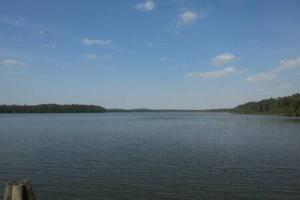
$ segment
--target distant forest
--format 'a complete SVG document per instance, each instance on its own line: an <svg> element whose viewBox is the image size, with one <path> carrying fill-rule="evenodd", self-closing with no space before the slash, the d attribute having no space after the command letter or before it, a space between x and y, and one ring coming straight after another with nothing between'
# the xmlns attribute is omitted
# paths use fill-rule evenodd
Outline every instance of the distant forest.
<svg viewBox="0 0 300 200"><path fill-rule="evenodd" d="M48 104L43 104L39 105L0 105L0 113L101 113L106 111L104 107L92 105L80 105L74 104L68 105Z"/></svg>
<svg viewBox="0 0 300 200"><path fill-rule="evenodd" d="M256 102L251 102L241 105L237 106L236 108L232 109L232 112L236 113L247 114L271 114L289 116L300 116L300 94L298 93L299 94L294 94L290 96L275 98L266 99Z"/></svg>
<svg viewBox="0 0 300 200"><path fill-rule="evenodd" d="M265 99L257 102L250 102L236 107L231 109L218 109L196 110L183 110L155 109L105 109L104 107L93 105L80 105L76 104L66 105L51 104L31 105L0 105L0 113L91 113L114 112L230 112L240 114L268 114L290 116L300 116L300 93L289 96L276 98Z"/></svg>
<svg viewBox="0 0 300 200"><path fill-rule="evenodd" d="M227 108L223 109L204 109L200 110L184 109L152 109L140 108L138 109L106 109L107 112L229 112L232 110Z"/></svg>

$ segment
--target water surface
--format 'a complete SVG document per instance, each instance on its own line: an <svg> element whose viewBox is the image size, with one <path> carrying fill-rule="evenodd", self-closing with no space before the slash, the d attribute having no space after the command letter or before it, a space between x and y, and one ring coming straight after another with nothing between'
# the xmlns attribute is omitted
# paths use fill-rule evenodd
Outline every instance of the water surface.
<svg viewBox="0 0 300 200"><path fill-rule="evenodd" d="M124 200L151 200L155 199L166 200L214 200L224 199L233 200L276 199L281 200L300 199L300 119L271 116L239 115L220 113L168 112L148 113L114 113L92 114L0 114L0 188L2 192L5 181L13 179L28 179L32 181L38 200Z"/></svg>

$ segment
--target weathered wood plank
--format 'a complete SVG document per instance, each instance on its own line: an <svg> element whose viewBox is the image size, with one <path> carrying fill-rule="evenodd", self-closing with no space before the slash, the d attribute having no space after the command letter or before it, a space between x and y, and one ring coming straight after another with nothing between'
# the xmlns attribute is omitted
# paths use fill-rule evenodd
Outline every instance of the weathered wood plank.
<svg viewBox="0 0 300 200"><path fill-rule="evenodd" d="M35 200L35 196L33 191L31 183L28 181L20 181L18 182L10 182L6 183L6 185L4 193L4 200Z"/></svg>
<svg viewBox="0 0 300 200"><path fill-rule="evenodd" d="M12 198L12 188L13 186L11 182L7 182L6 185L4 193L4 200L11 200Z"/></svg>

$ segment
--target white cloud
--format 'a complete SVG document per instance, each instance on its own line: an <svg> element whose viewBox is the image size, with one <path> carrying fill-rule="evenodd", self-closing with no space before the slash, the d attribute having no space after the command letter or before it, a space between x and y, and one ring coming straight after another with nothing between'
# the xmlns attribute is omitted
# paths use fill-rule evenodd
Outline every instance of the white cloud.
<svg viewBox="0 0 300 200"><path fill-rule="evenodd" d="M240 73L241 72L232 67L227 67L221 70L214 71L202 72L196 72L190 73L186 76L191 77L196 77L204 79L217 79L232 75Z"/></svg>
<svg viewBox="0 0 300 200"><path fill-rule="evenodd" d="M258 73L252 76L247 77L246 80L246 81L251 82L265 81L269 81L276 77L280 72L291 70L297 67L300 67L300 56L299 58L287 60L281 60L279 63L279 65L273 68L268 72L260 73Z"/></svg>
<svg viewBox="0 0 300 200"><path fill-rule="evenodd" d="M109 60L113 58L114 57L110 54L104 54L100 56L99 56L95 54L85 54L84 57L88 59L92 59L91 60L102 58L100 59L105 59Z"/></svg>
<svg viewBox="0 0 300 200"><path fill-rule="evenodd" d="M1 64L5 66L19 66L17 67L22 66L26 65L22 62L14 59L5 59L1 61Z"/></svg>
<svg viewBox="0 0 300 200"><path fill-rule="evenodd" d="M280 87L286 89L291 89L293 87L289 84L285 83L286 84L281 84Z"/></svg>
<svg viewBox="0 0 300 200"><path fill-rule="evenodd" d="M48 48L52 48L52 49L56 48L57 45L55 44L46 44L44 45L43 46L43 47Z"/></svg>
<svg viewBox="0 0 300 200"><path fill-rule="evenodd" d="M181 13L178 16L178 20L177 22L178 26L181 26L193 23L194 22L198 19L203 17L203 15L200 15L192 11L185 11Z"/></svg>
<svg viewBox="0 0 300 200"><path fill-rule="evenodd" d="M135 7L137 10L144 11L150 11L154 9L155 8L155 4L153 0L147 0L147 1L142 3L138 3Z"/></svg>
<svg viewBox="0 0 300 200"><path fill-rule="evenodd" d="M94 54L85 54L84 57L88 59L97 59L100 57Z"/></svg>
<svg viewBox="0 0 300 200"><path fill-rule="evenodd" d="M246 80L246 81L250 82L265 81L272 80L276 75L276 74L269 72L265 73L258 73L252 76L247 77Z"/></svg>
<svg viewBox="0 0 300 200"><path fill-rule="evenodd" d="M217 56L211 59L211 62L215 65L223 65L233 61L236 60L236 56L233 54L229 53L226 53L218 55Z"/></svg>
<svg viewBox="0 0 300 200"><path fill-rule="evenodd" d="M86 45L90 46L93 45L98 45L102 46L111 44L111 40L107 39L103 40L99 39L83 38L82 41L83 44Z"/></svg>
<svg viewBox="0 0 300 200"><path fill-rule="evenodd" d="M272 70L276 73L280 73L279 72L293 69L300 66L300 57L296 59L285 60L281 60L278 67L277 67Z"/></svg>

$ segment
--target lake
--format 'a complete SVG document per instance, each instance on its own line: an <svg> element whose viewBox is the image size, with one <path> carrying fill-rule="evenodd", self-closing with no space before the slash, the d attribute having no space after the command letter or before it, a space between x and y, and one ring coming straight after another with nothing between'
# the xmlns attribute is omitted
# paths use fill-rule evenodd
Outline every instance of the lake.
<svg viewBox="0 0 300 200"><path fill-rule="evenodd" d="M239 115L224 113L170 112L147 112L143 113L113 113L91 114L0 114L0 189L3 194L5 180L12 180L27 179L31 181L38 200L168 200L219 200L223 199L234 200L276 199L281 200L300 199L300 119L274 116Z"/></svg>

